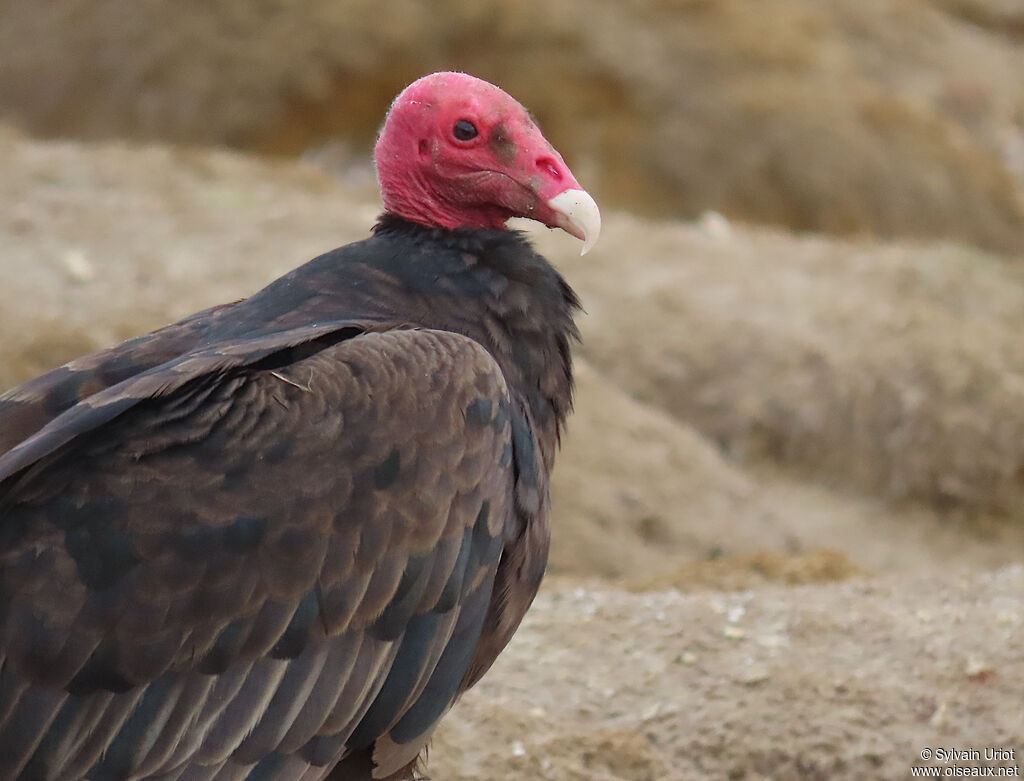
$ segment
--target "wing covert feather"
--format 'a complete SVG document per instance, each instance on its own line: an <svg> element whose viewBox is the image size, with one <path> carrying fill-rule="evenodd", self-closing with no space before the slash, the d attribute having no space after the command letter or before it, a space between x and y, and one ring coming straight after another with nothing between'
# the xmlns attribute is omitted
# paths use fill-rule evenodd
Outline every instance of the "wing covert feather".
<svg viewBox="0 0 1024 781"><path fill-rule="evenodd" d="M431 686L431 673L456 639L472 653L482 620L481 608L460 622L460 606L470 594L489 595L506 521L513 511L508 389L492 357L471 339L447 332L411 329L363 333L294 360L275 361L273 351L259 353L258 363L226 366L211 359L198 374L168 387L156 374L109 388L105 399L90 398L92 409L118 410L95 426L59 432L60 418L12 459L14 482L0 482L0 639L4 656L0 690L22 690L12 707L31 709L35 697L48 701L29 740L54 751L27 757L44 777L82 778L72 754L108 755L126 769L173 775L192 760L224 765L259 762L277 750L303 758L296 772L338 761L350 736L372 711L360 734L389 729ZM72 739L48 731L66 695L86 703L66 716L85 731ZM130 697L155 714L156 723L114 706ZM120 713L117 729L105 730L81 714ZM0 726L0 744L31 724ZM17 777L17 771L0 763L0 779ZM432 631L406 637L409 628L430 626ZM25 452L38 452L38 460L22 464ZM117 394L132 403L117 409Z"/></svg>

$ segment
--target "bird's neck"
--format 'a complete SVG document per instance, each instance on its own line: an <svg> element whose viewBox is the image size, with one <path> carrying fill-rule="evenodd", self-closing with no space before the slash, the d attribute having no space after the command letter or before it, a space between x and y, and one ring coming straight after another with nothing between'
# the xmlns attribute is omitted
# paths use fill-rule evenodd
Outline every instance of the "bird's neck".
<svg viewBox="0 0 1024 781"><path fill-rule="evenodd" d="M470 203L462 199L442 198L417 171L390 171L383 162L378 161L378 174L382 200L387 213L424 227L453 230L459 228L484 229L503 229L511 214L508 210L495 205L483 203Z"/></svg>
<svg viewBox="0 0 1024 781"><path fill-rule="evenodd" d="M385 215L377 229L378 236L400 238L404 253L387 265L403 290L430 291L420 298L423 325L463 333L483 345L499 364L511 389L529 408L536 426L545 433L541 445L545 462L552 462L562 424L572 405L572 368L570 348L578 333L573 318L580 305L575 294L559 274L518 232L506 230L425 229L394 215Z"/></svg>

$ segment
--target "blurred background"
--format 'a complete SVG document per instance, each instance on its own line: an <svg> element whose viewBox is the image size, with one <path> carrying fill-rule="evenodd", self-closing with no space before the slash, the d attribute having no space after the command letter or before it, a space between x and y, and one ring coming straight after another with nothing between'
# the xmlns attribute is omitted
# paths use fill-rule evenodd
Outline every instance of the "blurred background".
<svg viewBox="0 0 1024 781"><path fill-rule="evenodd" d="M607 0L439 2L338 0L0 0L0 388L215 303L240 298L313 255L365 236L379 211L370 149L389 102L409 81L434 70L462 69L497 83L528 106L606 216L603 240L584 260L573 239L524 225L584 299L577 406L555 475L551 577L523 638L439 733L438 778L900 778L925 744L1024 746L1024 669L1015 651L1024 641L1024 337L1024 2L1020 0ZM600 667L595 646L630 655L631 665ZM626 668L634 677L625 689L607 688Z"/></svg>
<svg viewBox="0 0 1024 781"><path fill-rule="evenodd" d="M999 251L1024 249L1024 78L1024 9L1019 0L703 0L522 0L482 3L348 0L221 0L217 2L154 0L5 0L2 7L0 101L6 120L36 135L90 139L118 138L227 147L293 157L327 147L343 158L364 162L386 105L403 86L426 71L460 68L502 85L526 103L607 206L657 216L692 217L711 208L729 217L813 231L893 237L948 237Z"/></svg>

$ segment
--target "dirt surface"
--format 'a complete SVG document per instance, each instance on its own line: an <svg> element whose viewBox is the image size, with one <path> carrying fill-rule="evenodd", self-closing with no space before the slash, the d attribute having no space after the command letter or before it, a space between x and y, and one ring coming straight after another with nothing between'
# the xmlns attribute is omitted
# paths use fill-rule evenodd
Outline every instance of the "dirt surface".
<svg viewBox="0 0 1024 781"><path fill-rule="evenodd" d="M943 244L845 242L745 227L711 216L697 223L649 222L611 213L599 248L582 260L571 237L534 229L535 239L582 293L585 305L577 407L555 475L553 572L528 620L494 670L451 714L437 735L430 765L433 779L822 779L905 778L925 747L1024 749L1020 648L1024 629L1024 514L1020 510L1024 454L1024 358L1018 344L1024 316L1020 259ZM359 174L340 184L313 167L221 152L31 140L9 130L0 133L0 387L211 304L238 298L319 252L366 235L379 208Z"/></svg>
<svg viewBox="0 0 1024 781"><path fill-rule="evenodd" d="M433 69L464 69L499 83L525 102L601 203L653 215L695 217L704 210L806 230L886 236L951 237L1005 252L1024 249L1024 89L1021 9L1018 0L764 0L754 9L748 0L537 0L419 3L412 0L302 0L291 2L140 0L8 0L0 5L0 116L35 133L93 139L115 137L209 144L296 155L319 149L343 168L364 160L388 102L405 83Z"/></svg>
<svg viewBox="0 0 1024 781"><path fill-rule="evenodd" d="M702 781L706 779L849 780L909 778L911 766L1020 766L1024 725L1024 663L1019 652L1024 635L1021 607L1024 570L1016 567L990 575L918 579L888 578L819 587L767 588L734 594L661 592L627 594L598 586L556 585L544 591L509 647L483 682L464 697L438 730L429 767L432 779L458 781L486 779L549 779L555 781ZM1016 757L1008 762L924 762L921 751L939 748L1012 748Z"/></svg>
<svg viewBox="0 0 1024 781"><path fill-rule="evenodd" d="M1017 512L1024 501L1024 341L1020 338L1024 309L1024 268L1019 257L1000 257L952 245L887 245L793 238L782 233L735 231L719 220L709 220L702 228L624 220L611 224L598 249L584 259L567 256L563 264L589 305L582 324L586 357L636 397L694 425L732 459L740 464L761 458L807 469L819 479L864 488L873 494L997 512ZM630 270L619 274L626 257Z"/></svg>

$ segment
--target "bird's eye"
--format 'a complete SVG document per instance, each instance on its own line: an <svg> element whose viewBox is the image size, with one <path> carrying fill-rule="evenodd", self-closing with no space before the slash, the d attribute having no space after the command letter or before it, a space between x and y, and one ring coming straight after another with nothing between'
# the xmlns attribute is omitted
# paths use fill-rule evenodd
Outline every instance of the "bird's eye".
<svg viewBox="0 0 1024 781"><path fill-rule="evenodd" d="M455 138L461 141L468 141L474 138L478 135L478 131L475 125L468 120L460 119L454 125L453 130L453 134Z"/></svg>

